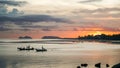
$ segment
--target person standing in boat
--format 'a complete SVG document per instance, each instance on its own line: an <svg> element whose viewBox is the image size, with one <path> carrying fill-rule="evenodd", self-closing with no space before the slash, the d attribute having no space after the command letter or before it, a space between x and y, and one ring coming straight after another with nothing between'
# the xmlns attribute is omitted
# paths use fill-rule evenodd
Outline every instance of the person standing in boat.
<svg viewBox="0 0 120 68"><path fill-rule="evenodd" d="M30 45L28 45L27 48L30 48Z"/></svg>
<svg viewBox="0 0 120 68"><path fill-rule="evenodd" d="M42 51L44 49L42 45Z"/></svg>

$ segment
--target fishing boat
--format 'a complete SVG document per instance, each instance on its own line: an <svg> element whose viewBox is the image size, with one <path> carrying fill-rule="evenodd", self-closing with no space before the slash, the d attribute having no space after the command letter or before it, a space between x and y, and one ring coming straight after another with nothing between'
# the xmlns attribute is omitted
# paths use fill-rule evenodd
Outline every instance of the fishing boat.
<svg viewBox="0 0 120 68"><path fill-rule="evenodd" d="M36 49L36 52L43 52L48 50L46 49L42 46L42 48L40 49Z"/></svg>
<svg viewBox="0 0 120 68"><path fill-rule="evenodd" d="M18 47L17 49L21 51L24 50L34 50L34 48L29 46L25 47Z"/></svg>

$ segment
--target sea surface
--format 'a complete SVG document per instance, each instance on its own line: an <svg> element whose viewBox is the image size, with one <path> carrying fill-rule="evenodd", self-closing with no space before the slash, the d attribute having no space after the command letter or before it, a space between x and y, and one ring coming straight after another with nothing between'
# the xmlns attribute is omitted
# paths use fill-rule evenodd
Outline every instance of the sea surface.
<svg viewBox="0 0 120 68"><path fill-rule="evenodd" d="M1 39L0 42L0 68L78 68L76 67L82 64L87 62L88 66L87 68L96 68L93 66L97 63L101 62L102 66L102 68L106 68L105 65L105 64L109 64L110 66L110 68L115 64L120 63L120 44L115 44L104 42L86 41L73 40L55 39L56 40L51 39L47 39L23 40L15 40L5 39ZM17 50L17 47L25 47L29 45L35 48L41 48L42 46L48 50L47 52L36 52L35 50L33 51L21 51Z"/></svg>

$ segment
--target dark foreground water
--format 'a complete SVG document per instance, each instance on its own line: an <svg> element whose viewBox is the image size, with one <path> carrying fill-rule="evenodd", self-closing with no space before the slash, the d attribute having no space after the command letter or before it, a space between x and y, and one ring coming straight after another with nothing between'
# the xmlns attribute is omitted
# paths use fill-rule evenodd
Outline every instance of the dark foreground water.
<svg viewBox="0 0 120 68"><path fill-rule="evenodd" d="M95 68L94 65L95 64L101 62L102 64L102 68L106 68L105 65L106 64L110 64L110 68L115 64L119 63L120 61L120 45L118 44L103 43L95 42L74 42L70 41L56 40L37 40L37 42L34 42L30 40L28 40L27 41L27 43L23 43L19 42L20 40L0 40L1 41L3 41L0 44L0 68L75 68L82 63L86 63L88 64L88 68ZM35 48L41 48L41 46L43 46L49 50L46 52L27 51L19 51L18 52L17 47L24 47L26 46L29 45ZM26 40L21 40L23 41L22 42L26 41ZM10 43L10 42L14 42L15 43Z"/></svg>

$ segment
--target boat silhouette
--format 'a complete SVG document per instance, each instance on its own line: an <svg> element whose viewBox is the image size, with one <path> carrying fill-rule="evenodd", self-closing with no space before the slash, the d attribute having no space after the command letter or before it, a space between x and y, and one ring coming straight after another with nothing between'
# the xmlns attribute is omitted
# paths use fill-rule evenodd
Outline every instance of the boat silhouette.
<svg viewBox="0 0 120 68"><path fill-rule="evenodd" d="M40 49L35 49L37 53L38 52L43 52L48 50L46 49L42 46L42 48Z"/></svg>
<svg viewBox="0 0 120 68"><path fill-rule="evenodd" d="M18 47L17 49L21 51L24 50L34 50L34 48L29 46L25 47Z"/></svg>

